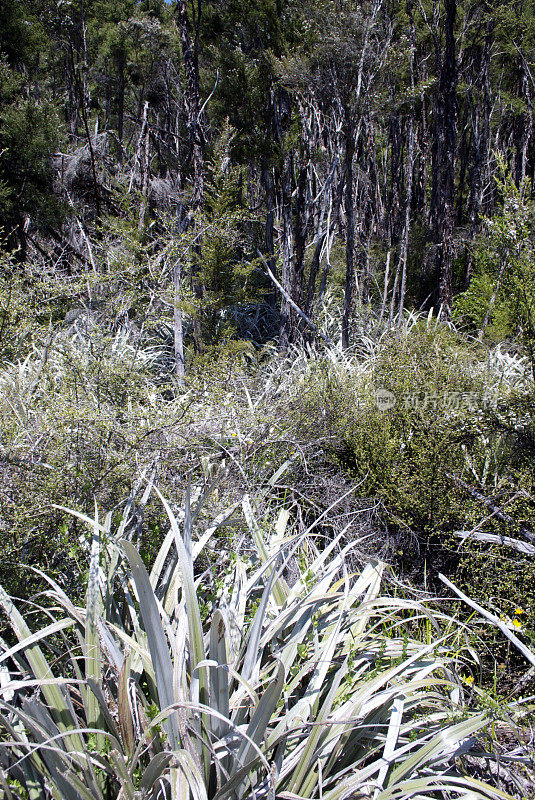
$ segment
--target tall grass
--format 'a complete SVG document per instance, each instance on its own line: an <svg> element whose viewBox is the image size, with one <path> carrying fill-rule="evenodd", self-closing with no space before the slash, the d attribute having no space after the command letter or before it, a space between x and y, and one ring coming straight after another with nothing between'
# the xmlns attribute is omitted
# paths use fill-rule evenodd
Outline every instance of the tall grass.
<svg viewBox="0 0 535 800"><path fill-rule="evenodd" d="M385 596L382 591L386 565L372 560L357 573L349 571L348 558L355 545L340 535L321 551L314 548L314 523L298 537L287 533L288 513L282 510L269 526L258 518L254 499L247 495L220 514L210 525L197 529L205 498L192 505L187 492L185 507L177 515L161 495L170 526L149 571L133 543L133 518L148 499L150 485L136 508L132 497L121 519L79 516L91 531L90 559L85 606L75 605L56 582L42 574L47 587L30 613L23 614L13 599L0 589L0 603L11 624L11 643L1 642L0 721L0 778L6 798L38 800L141 800L147 798L210 800L257 798L344 800L348 798L475 798L508 797L500 789L472 778L463 768L463 757L473 749L489 722L489 712L470 710L462 675L473 655L462 627L453 618L411 598ZM250 546L221 560L215 580L209 577L223 526L231 524L245 532ZM290 585L285 578L291 564L294 578Z"/></svg>

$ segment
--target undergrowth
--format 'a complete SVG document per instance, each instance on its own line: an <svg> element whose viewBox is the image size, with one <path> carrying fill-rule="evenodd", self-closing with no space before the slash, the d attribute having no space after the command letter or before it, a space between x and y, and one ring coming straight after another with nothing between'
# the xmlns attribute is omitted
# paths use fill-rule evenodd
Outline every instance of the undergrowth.
<svg viewBox="0 0 535 800"><path fill-rule="evenodd" d="M525 792L531 781L529 748L522 744L530 701L500 702L478 685L474 629L407 590L385 591L386 565L375 559L356 572L348 568L348 556L359 542L345 543L343 532L319 549L314 531L319 519L296 537L288 528L289 514L285 508L259 517L256 498L245 494L213 520L201 522L207 492L195 504L187 490L184 507L175 512L149 479L141 497L131 496L115 526L111 516L73 514L88 527L89 573L84 603L74 602L52 578L41 573L43 591L27 606L18 604L0 586L0 604L11 628L11 644L1 641L0 730L0 781L8 800L57 798L111 800L128 797L214 800L281 797L338 800L355 795L382 800L400 797L504 798ZM139 519L153 491L159 496L168 517L165 535L152 564L145 565L135 545ZM250 546L237 550L233 559L213 545L223 524L245 528ZM480 759L498 766L479 779ZM198 563L218 566L216 582ZM508 745L504 753L504 736L497 733L499 726L508 730ZM211 608L204 608L208 589L213 591ZM294 568L291 582L285 578L290 563Z"/></svg>
<svg viewBox="0 0 535 800"><path fill-rule="evenodd" d="M271 348L234 347L190 370L185 388L176 386L163 371L162 345L126 327L112 333L90 313L48 335L22 362L5 364L1 372L0 500L4 550L0 579L9 593L26 599L39 585L32 567L45 568L65 591L81 598L87 581L80 520L64 511L66 507L92 515L95 501L111 510L113 520L120 511L122 498L144 477L154 476L164 494L183 498L185 481L216 483L208 508L214 516L245 492L261 492L263 510L275 504L288 510L291 529L298 535L337 498L341 502L320 529L325 544L343 531L347 540L362 539L359 564L378 554L420 589L439 590L438 571L451 575L470 595L507 617L517 607L525 610L521 634L529 639L533 629L534 566L533 443L533 388L527 359L502 345L490 350L430 316L408 314L394 332L371 325L357 336L351 352L332 347L297 346L284 355ZM161 545L162 523L157 505L150 501L138 526L137 545L149 563ZM519 668L510 652L495 652L505 666L500 682L514 684ZM336 324L326 306L324 327L335 338ZM235 529L223 543L240 543L244 534ZM282 463L284 472L272 481Z"/></svg>

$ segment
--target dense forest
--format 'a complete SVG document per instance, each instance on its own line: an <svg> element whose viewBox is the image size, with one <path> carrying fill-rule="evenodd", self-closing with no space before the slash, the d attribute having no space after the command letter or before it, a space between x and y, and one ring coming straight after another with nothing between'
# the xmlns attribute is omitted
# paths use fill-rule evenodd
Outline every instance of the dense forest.
<svg viewBox="0 0 535 800"><path fill-rule="evenodd" d="M286 0L0 0L0 632L0 795L8 800L522 800L534 797L535 622L535 6L525 0Z"/></svg>
<svg viewBox="0 0 535 800"><path fill-rule="evenodd" d="M518 246L507 229L498 241L477 244L486 221L500 211L520 222L510 204L529 204L533 168L533 9L526 3L442 3L214 2L177 3L91 2L59 4L3 0L1 10L1 72L0 219L6 251L20 264L39 264L42 277L63 278L69 286L89 270L127 284L119 313L132 321L158 312L169 281L189 321L174 319L176 370L184 369L184 339L191 340L196 353L222 338L223 318L237 335L248 336L265 303L260 336L278 336L281 347L314 336L318 309L326 291L337 290L342 302L342 345L350 347L356 310L379 305L392 326L405 307L436 308L448 319L456 298L475 282L477 291L459 307L482 330L488 325L493 298L513 277L500 267ZM159 282L147 273L142 252L162 253L172 237L180 250ZM514 325L529 335L530 304L519 290L513 300ZM137 269L124 270L126 231Z"/></svg>

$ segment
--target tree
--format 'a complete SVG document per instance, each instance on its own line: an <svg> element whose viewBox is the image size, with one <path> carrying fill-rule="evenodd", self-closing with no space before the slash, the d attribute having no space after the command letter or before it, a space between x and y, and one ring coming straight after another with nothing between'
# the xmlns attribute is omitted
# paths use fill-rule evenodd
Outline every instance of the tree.
<svg viewBox="0 0 535 800"><path fill-rule="evenodd" d="M12 2L5 2L0 5L0 229L9 249L17 251L19 260L25 259L28 229L55 224L61 218L61 205L53 193L50 159L59 141L58 119L53 105L45 99L41 100L32 90L32 81L41 33L37 20L30 15L31 7Z"/></svg>
<svg viewBox="0 0 535 800"><path fill-rule="evenodd" d="M502 200L501 212L484 220L484 230L477 243L474 274L470 288L457 299L455 306L456 314L469 320L477 328L480 337L487 334L499 339L512 335L519 336L530 359L533 375L535 380L535 207L531 198L531 182L527 178L517 187L513 174L507 167L504 158L499 155L500 175L495 181Z"/></svg>
<svg viewBox="0 0 535 800"><path fill-rule="evenodd" d="M456 153L457 137L457 61L455 35L455 27L457 11L457 0L444 0L444 41L442 46L439 39L435 39L435 55L438 80L434 117L434 126L431 211L433 222L436 270L438 289L438 301L444 316L449 317L451 309L452 295L452 241L454 217Z"/></svg>

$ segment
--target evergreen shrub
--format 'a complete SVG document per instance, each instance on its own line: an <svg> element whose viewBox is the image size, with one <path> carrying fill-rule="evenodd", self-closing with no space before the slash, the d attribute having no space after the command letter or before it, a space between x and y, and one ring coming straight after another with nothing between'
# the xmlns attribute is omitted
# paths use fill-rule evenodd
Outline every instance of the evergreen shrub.
<svg viewBox="0 0 535 800"><path fill-rule="evenodd" d="M535 571L532 558L498 544L483 544L474 536L461 537L459 533L482 530L497 536L520 537L520 527L534 527L533 466L525 443L533 440L533 419L528 391L509 387L506 380L490 369L488 353L477 343L469 344L451 327L430 322L384 340L365 364L356 359L344 369L335 369L328 359L306 379L294 398L295 425L304 441L316 440L327 457L358 483L358 495L380 501L383 516L392 537L391 558L397 567L421 580L430 579L440 570L456 575L472 596L506 610L533 606ZM489 505L506 508L506 517L494 513Z"/></svg>

